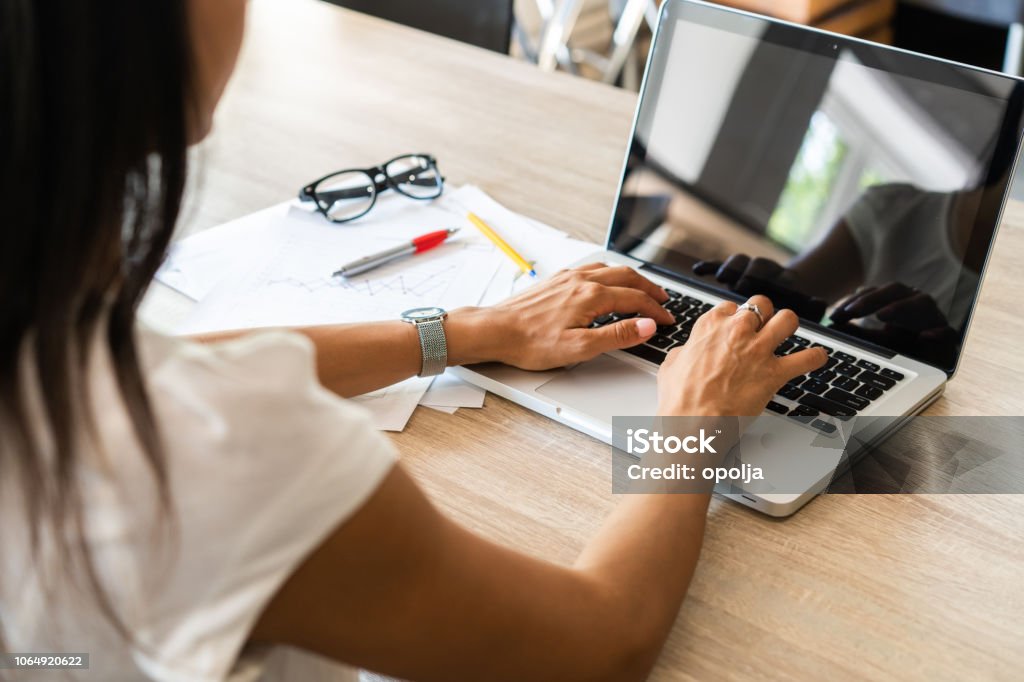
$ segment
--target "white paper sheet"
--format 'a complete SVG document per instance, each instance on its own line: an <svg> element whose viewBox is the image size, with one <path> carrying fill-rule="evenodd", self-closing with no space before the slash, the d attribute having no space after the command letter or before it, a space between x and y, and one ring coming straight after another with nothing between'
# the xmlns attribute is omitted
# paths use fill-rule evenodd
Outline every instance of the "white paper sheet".
<svg viewBox="0 0 1024 682"><path fill-rule="evenodd" d="M280 242L281 225L298 221L324 226L322 217L296 201L290 201L200 233L175 244L157 276L159 281L195 300L201 300L220 283L252 268L254 263L263 262ZM600 248L595 244L570 238L565 233L507 209L474 185L449 192L430 207L448 213L444 218L450 225L476 235L476 230L465 218L466 211L472 211L481 217L538 269L538 282ZM479 301L479 305L491 305L534 284L535 280L524 276L514 264L502 255L499 269ZM410 204L403 198L390 195L380 197L381 205L366 220L373 218L387 202L394 208L405 208L412 212L423 206L419 204ZM336 228L347 230L368 223L360 222ZM472 238L482 245L482 236Z"/></svg>
<svg viewBox="0 0 1024 682"><path fill-rule="evenodd" d="M263 261L275 243L273 236L275 232L274 221L287 215L290 201L258 212L228 223L206 230L173 244L162 266L155 276L158 281L196 301L200 301L220 283L232 275L251 268L254 263Z"/></svg>
<svg viewBox="0 0 1024 682"><path fill-rule="evenodd" d="M435 203L423 204L392 193L380 197L373 213L352 224L332 225L297 201L287 202L193 236L175 245L157 277L161 282L200 302L176 331L190 333L261 327L306 326L397 318L404 309L434 304L450 309L466 305L490 305L513 295L600 248L596 245L573 239L559 231L506 209L474 186L449 191ZM429 392L430 380L414 379L356 399L373 412L378 429L401 431L420 402L450 414L460 407L482 407L485 392L453 378L440 377ZM425 233L450 227L462 228L457 237L433 251L387 265L353 280L340 280L331 276L342 264ZM532 263L540 276L537 280L527 277L465 218L468 210L477 214Z"/></svg>
<svg viewBox="0 0 1024 682"><path fill-rule="evenodd" d="M394 194L378 199L379 206L370 216L350 225L334 225L322 219L303 219L286 210L274 216L260 230L260 239L270 242L270 246L260 248L267 254L256 268L217 285L202 301L180 331L191 333L270 326L299 326L395 319L406 309L434 304L448 309L477 304L502 263L503 255L479 233L465 229L441 246L426 253L397 261L354 278L336 278L331 275L344 263L402 243L427 232L458 226L458 220L438 203L426 206ZM201 279L191 275L189 268L179 260L175 271L190 281Z"/></svg>
<svg viewBox="0 0 1024 682"><path fill-rule="evenodd" d="M471 225L465 218L467 211L472 211L491 227L525 259L533 264L538 276L533 278L523 274L516 264L506 257L480 301L481 306L493 305L546 279L572 264L602 249L598 245L569 237L566 233L514 212L495 201L475 186L466 186L446 199L446 206L463 219L465 225Z"/></svg>
<svg viewBox="0 0 1024 682"><path fill-rule="evenodd" d="M450 415L454 414L461 408L455 407L450 407L440 406L425 404L421 403L421 406L427 408Z"/></svg>
<svg viewBox="0 0 1024 682"><path fill-rule="evenodd" d="M375 427L379 430L397 432L402 431L431 383L431 377L424 378L415 377L386 388L352 399L372 413Z"/></svg>
<svg viewBox="0 0 1024 682"><path fill-rule="evenodd" d="M483 408L486 393L485 390L467 383L450 374L444 374L435 378L433 382L420 401L421 405L434 407L457 408L463 407L470 408Z"/></svg>

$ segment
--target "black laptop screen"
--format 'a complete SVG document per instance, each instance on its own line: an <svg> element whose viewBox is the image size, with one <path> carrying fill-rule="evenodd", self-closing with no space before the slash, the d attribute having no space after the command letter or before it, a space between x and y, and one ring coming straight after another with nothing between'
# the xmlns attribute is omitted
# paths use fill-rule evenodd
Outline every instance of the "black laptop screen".
<svg viewBox="0 0 1024 682"><path fill-rule="evenodd" d="M881 350L907 355L949 371L955 369L1018 150L1022 124L1022 86L1011 78L694 3L669 2L657 37L609 236L608 248L636 257L657 269L740 299L759 293L799 313L805 324L822 325Z"/></svg>

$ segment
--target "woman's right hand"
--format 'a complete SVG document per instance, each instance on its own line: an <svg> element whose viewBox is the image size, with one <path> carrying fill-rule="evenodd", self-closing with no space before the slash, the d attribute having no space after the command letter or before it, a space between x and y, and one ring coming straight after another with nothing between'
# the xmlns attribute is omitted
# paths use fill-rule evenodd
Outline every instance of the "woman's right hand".
<svg viewBox="0 0 1024 682"><path fill-rule="evenodd" d="M763 328L757 315L749 311L738 311L738 306L731 302L721 303L696 321L688 343L669 353L658 374L659 414L665 416L755 416L760 414L777 390L791 379L819 368L825 364L828 356L823 348L812 348L782 356L775 356L774 350L798 329L798 318L790 309L774 313L771 301L763 296L754 296L748 302L758 307L764 318Z"/></svg>

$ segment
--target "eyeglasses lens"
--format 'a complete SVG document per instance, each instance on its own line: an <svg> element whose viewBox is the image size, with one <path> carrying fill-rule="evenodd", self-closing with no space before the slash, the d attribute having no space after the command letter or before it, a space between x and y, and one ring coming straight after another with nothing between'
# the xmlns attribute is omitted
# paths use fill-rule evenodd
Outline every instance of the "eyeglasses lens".
<svg viewBox="0 0 1024 682"><path fill-rule="evenodd" d="M390 179L404 194L419 199L428 199L440 196L443 183L439 172L436 166L428 157L413 155L397 159L388 164L385 171Z"/></svg>
<svg viewBox="0 0 1024 682"><path fill-rule="evenodd" d="M316 201L332 220L340 221L353 219L366 213L372 206L376 191L372 177L363 172L354 171L337 174L321 181L315 189Z"/></svg>

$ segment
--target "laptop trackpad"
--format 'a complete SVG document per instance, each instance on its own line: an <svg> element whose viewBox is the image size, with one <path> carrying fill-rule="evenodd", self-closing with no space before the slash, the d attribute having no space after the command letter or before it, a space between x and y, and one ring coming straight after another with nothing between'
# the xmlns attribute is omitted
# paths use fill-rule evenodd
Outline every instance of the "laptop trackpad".
<svg viewBox="0 0 1024 682"><path fill-rule="evenodd" d="M553 400L565 407L606 423L611 423L613 416L636 416L655 415L657 411L657 387L655 375L608 355L603 355L561 374L536 389L537 393Z"/></svg>

